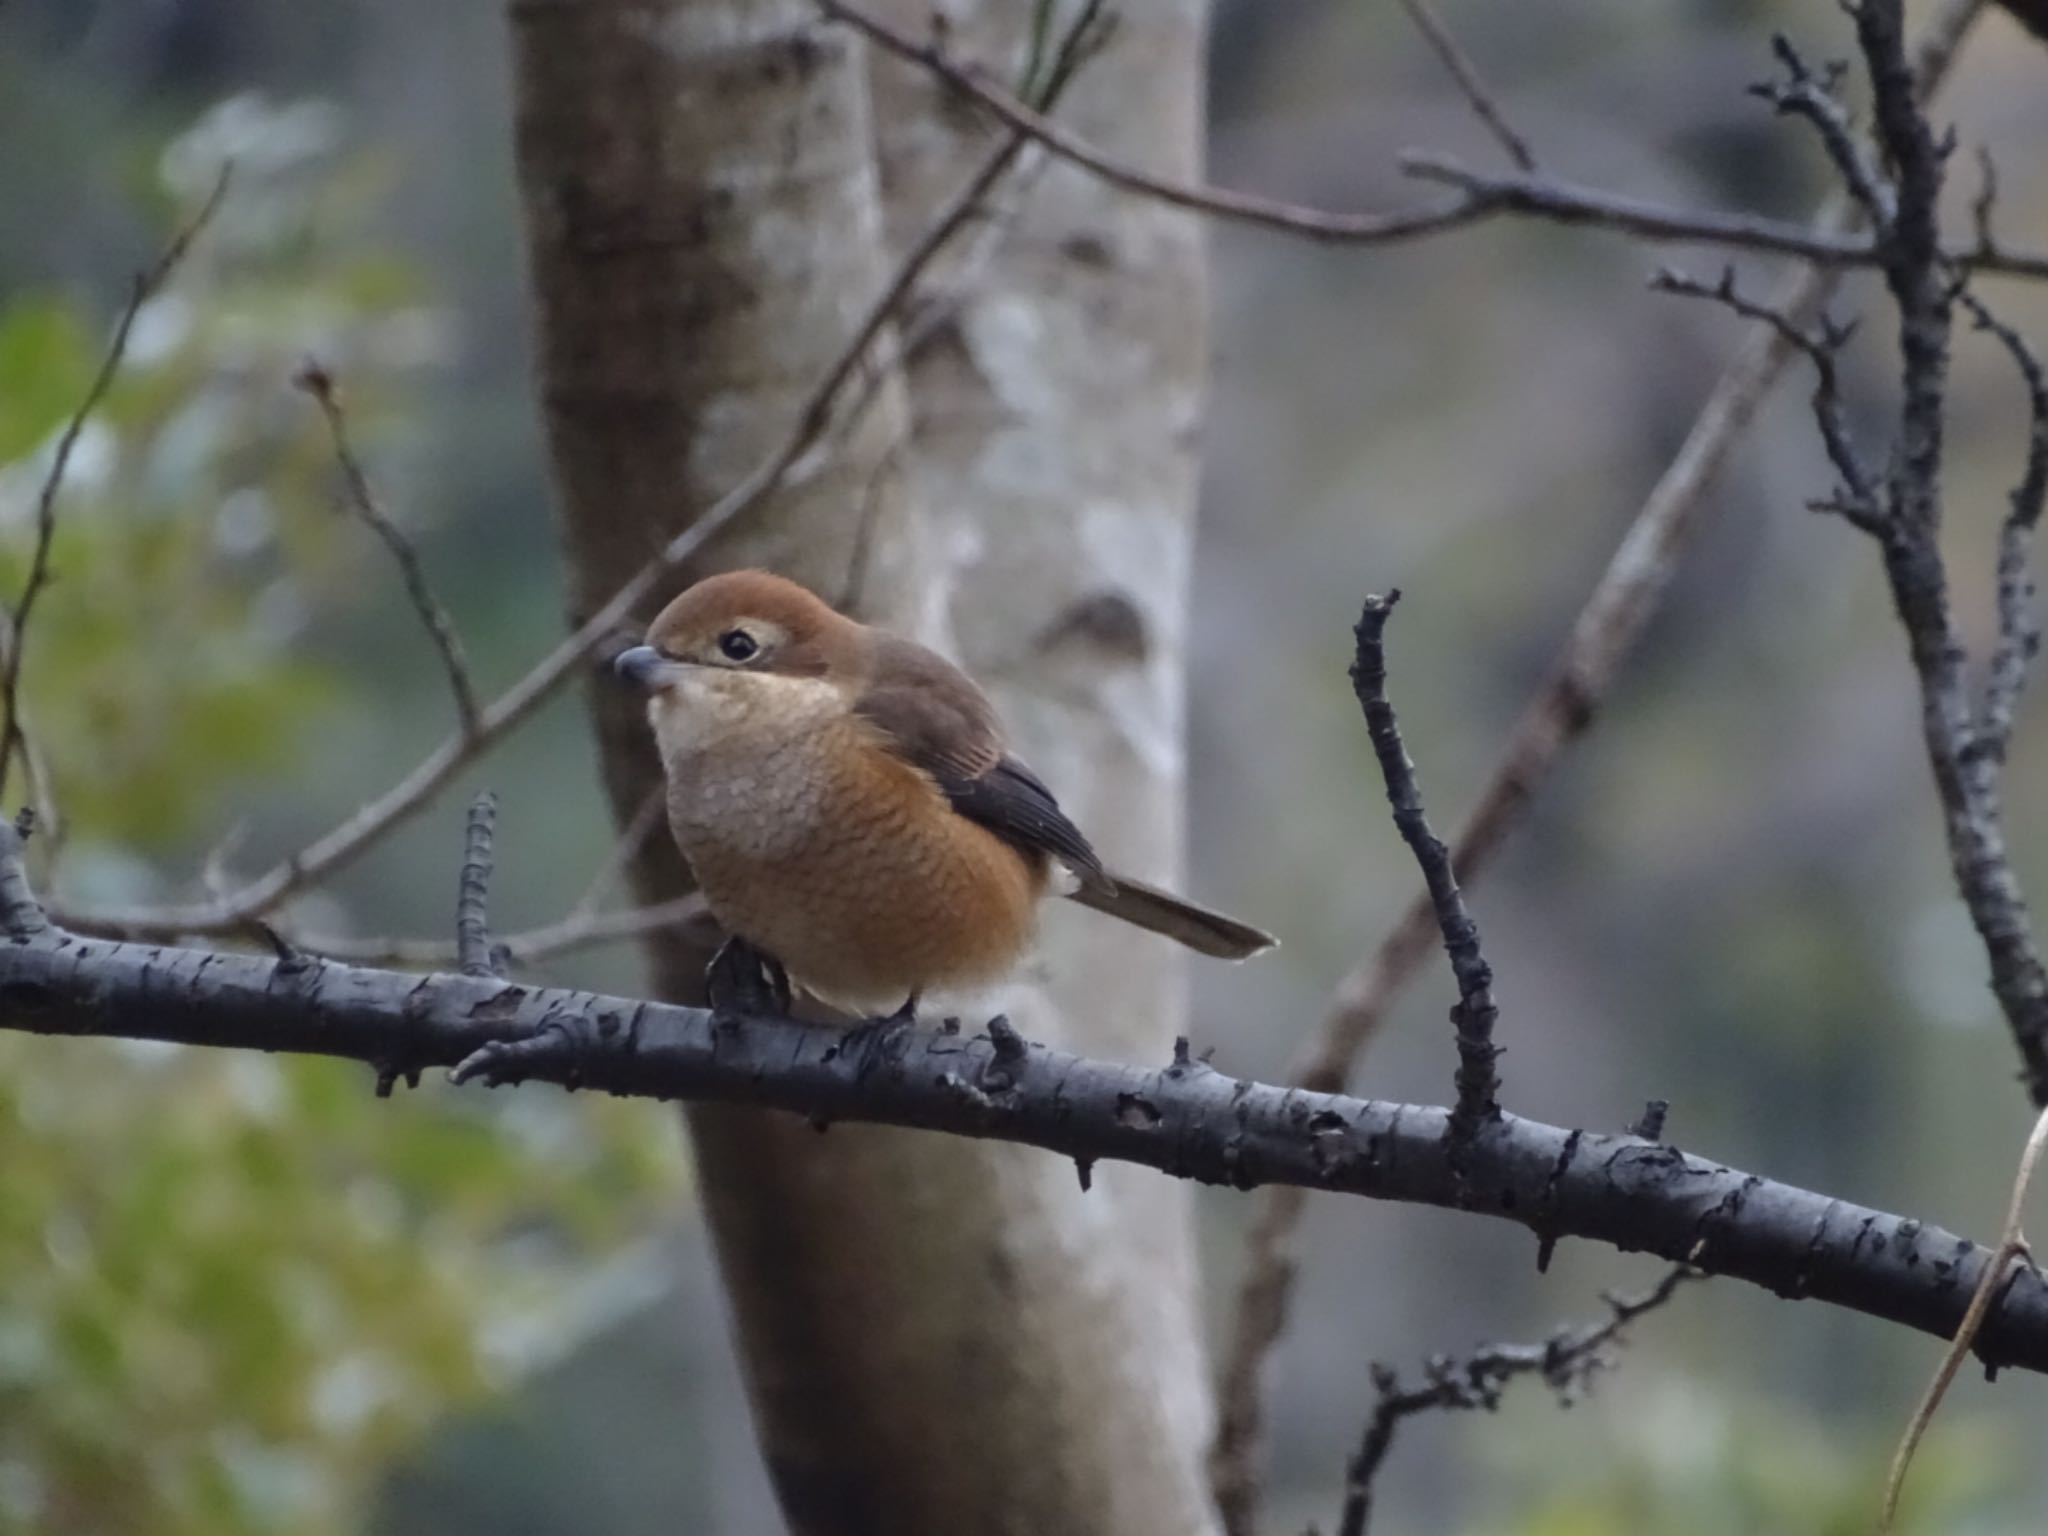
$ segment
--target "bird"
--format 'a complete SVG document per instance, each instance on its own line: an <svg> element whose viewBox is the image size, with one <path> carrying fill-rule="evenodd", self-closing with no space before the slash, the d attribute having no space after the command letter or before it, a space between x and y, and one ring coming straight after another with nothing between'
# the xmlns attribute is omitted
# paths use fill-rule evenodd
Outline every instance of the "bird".
<svg viewBox="0 0 2048 1536"><path fill-rule="evenodd" d="M864 1018L911 1019L925 993L975 990L1001 980L1031 946L1040 899L1051 892L1217 959L1241 960L1277 944L1270 933L1108 868L1047 786L1007 745L993 704L967 674L924 644L844 616L801 584L762 570L735 570L700 579L666 604L639 643L614 657L613 672L641 691L665 775L669 827L728 943L711 965L712 992L738 987L787 1011L791 980L824 1003Z"/></svg>

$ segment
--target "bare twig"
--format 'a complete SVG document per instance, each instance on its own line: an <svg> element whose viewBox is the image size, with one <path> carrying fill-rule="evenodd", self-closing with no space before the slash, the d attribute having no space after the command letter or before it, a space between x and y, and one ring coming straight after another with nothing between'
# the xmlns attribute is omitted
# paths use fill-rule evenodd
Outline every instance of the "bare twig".
<svg viewBox="0 0 2048 1536"><path fill-rule="evenodd" d="M1772 304L1747 299L1738 291L1732 268L1725 268L1719 281L1711 286L1667 268L1652 280L1658 292L1713 300L1741 316L1770 326L1784 341L1807 357L1817 376L1811 404L1818 431L1841 484L1835 496L1815 507L1836 512L1867 532L1878 532L1883 516L1875 471L1865 464L1850 435L1841 400L1836 357L1852 337L1854 325L1839 325L1822 312L1812 332Z"/></svg>
<svg viewBox="0 0 2048 1536"><path fill-rule="evenodd" d="M1970 697L1965 649L1951 609L1940 542L1944 423L1952 311L1959 289L1954 266L1938 244L1937 215L1949 145L1937 138L1917 100L1905 54L1900 0L1860 0L1848 7L1871 78L1876 133L1893 178L1892 221L1878 232L1881 268L1898 317L1900 399L1875 533L1897 616L1905 632L1920 695L1923 740L1940 801L1954 882L1985 948L1992 986L2018 1048L2029 1094L2036 1105L2048 1105L2048 977L2021 884L2006 842L1996 760L2003 747ZM2031 620L2024 597L2027 522L2002 541L2001 566L2014 572L2001 595L2002 639L1985 703L2007 718L2023 674ZM2008 603L2021 610L2007 627Z"/></svg>
<svg viewBox="0 0 2048 1536"><path fill-rule="evenodd" d="M1284 1332L1300 1264L1296 1241L1308 1191L1278 1184L1260 1192L1246 1238L1242 1277L1232 1307L1217 1385L1217 1422L1206 1459L1211 1491L1227 1536L1255 1536L1260 1501L1265 1428L1261 1378L1270 1354Z"/></svg>
<svg viewBox="0 0 2048 1536"><path fill-rule="evenodd" d="M1798 352L1775 328L1759 325L1717 382L1675 457L1643 503L1576 619L1567 640L1529 701L1453 844L1452 868L1468 884L1489 865L1565 751L1590 726L1616 677L1661 604L1717 476L1763 399ZM1255 1510L1264 1427L1260 1388L1265 1362L1284 1329L1297 1272L1294 1235L1307 1204L1303 1191L1277 1188L1263 1194L1252 1227L1219 1382L1218 1428L1210 1457L1212 1485L1232 1536L1245 1536L1250 1522L1231 1523L1230 1509ZM1383 1027L1393 1003L1429 957L1438 939L1434 908L1425 894L1413 901L1370 956L1338 985L1324 1020L1286 1076L1305 1091L1341 1092L1360 1051ZM1916 78L1923 97L1942 83L1985 0L1950 0L1926 24L1917 50ZM1812 324L1838 287L1837 271L1818 266L1788 274L1770 296L1771 307L1800 324ZM1846 193L1835 193L1815 215L1814 232L1839 239L1855 229L1858 212Z"/></svg>
<svg viewBox="0 0 2048 1536"><path fill-rule="evenodd" d="M1751 86L1751 93L1771 103L1780 114L1805 118L1813 127L1833 166L1873 229L1882 230L1889 226L1894 213L1892 191L1860 142L1852 118L1836 92L1848 68L1844 61L1833 61L1815 74L1787 36L1778 33L1773 39L1773 51L1785 73L1784 82L1767 81Z"/></svg>
<svg viewBox="0 0 2048 1536"><path fill-rule="evenodd" d="M1883 259L1874 242L1839 229L1815 229L1743 214L1676 209L1528 174L1489 175L1471 171L1438 154L1406 154L1399 158L1404 174L1455 186L1458 195L1424 207L1387 213L1338 212L1220 188L1175 181L1117 159L1018 100L975 63L954 58L939 39L921 38L846 0L817 0L824 13L856 28L885 49L925 68L1055 154L1128 191L1204 215L1328 243L1370 245L1410 240L1512 214L1617 231L1639 239L1710 244L1790 255L1831 266L1878 266ZM2048 277L2048 254L1957 247L1946 254L1956 263L2017 276Z"/></svg>
<svg viewBox="0 0 2048 1536"><path fill-rule="evenodd" d="M565 915L570 920L584 918L597 911L616 887L652 831L665 820L666 788L665 783L657 783L647 793L582 892Z"/></svg>
<svg viewBox="0 0 2048 1536"><path fill-rule="evenodd" d="M232 166L224 164L200 209L178 229L150 267L136 274L99 366L81 402L62 428L35 503L35 539L22 592L5 618L5 651L0 666L0 799L5 796L9 770L16 755L21 755L27 772L34 773L24 736L19 703L19 685L28 627L36 602L51 579L50 556L57 525L57 502L75 447L89 418L99 408L121 367L134 323L144 305L164 286L216 213L228 189ZM45 781L38 798L48 798L49 790Z"/></svg>
<svg viewBox="0 0 2048 1536"><path fill-rule="evenodd" d="M1918 1446L1959 1369L1980 1334L2002 1287L2010 1280L2009 1267L2016 1259L2031 1267L2033 1263L2021 1225L2026 1196L2044 1147L2048 1145L2048 1109L2042 1110L2022 1150L1999 1243L1972 1293L1970 1304L1936 1372L1910 1420L1891 1461L1881 1501L1877 1531L1883 1536L1892 1529L1904 1480Z"/></svg>
<svg viewBox="0 0 2048 1536"><path fill-rule="evenodd" d="M460 871L456 917L458 967L463 975L489 978L503 973L490 939L488 917L489 885L494 863L493 846L497 797L486 789L473 798L467 815L464 856Z"/></svg>
<svg viewBox="0 0 2048 1536"><path fill-rule="evenodd" d="M1979 189L1972 202L1972 222L1978 251L1991 254L1998 249L1994 229L1994 215L1998 192L1996 165L1988 149L1980 144L1976 150L1979 173Z"/></svg>
<svg viewBox="0 0 2048 1536"><path fill-rule="evenodd" d="M2009 745L2019 698L2040 643L2030 552L2048 493L2048 376L2028 343L1967 290L1958 290L1957 299L1972 313L1977 329L1992 334L2007 351L2021 377L2028 401L2029 427L2023 473L2011 496L2008 514L2001 531L1997 570L1998 636L1984 691L1974 766L1982 777L1981 792L1993 792Z"/></svg>
<svg viewBox="0 0 2048 1536"><path fill-rule="evenodd" d="M455 703L462 735L474 736L479 724L479 704L455 625L429 584L416 547L382 507L355 452L336 381L330 371L316 359L307 358L294 377L294 385L314 400L326 422L336 461L342 473L348 501L359 518L380 538L398 564L411 604L439 654Z"/></svg>
<svg viewBox="0 0 2048 1536"><path fill-rule="evenodd" d="M1491 1038L1497 1011L1492 995L1492 970L1483 955L1477 926L1467 912L1448 849L1429 827L1413 765L1409 759L1386 690L1384 628L1400 593L1393 591L1368 597L1355 630L1356 651L1350 675L1383 776L1395 824L1421 869L1460 996L1450 1015L1455 1027L1459 1064L1455 1077L1456 1097L1449 1132L1456 1141L1467 1142L1500 1114L1496 1062L1500 1051Z"/></svg>
<svg viewBox="0 0 2048 1536"><path fill-rule="evenodd" d="M1458 86L1470 107L1519 171L1534 173L1538 164L1526 140L1509 124L1475 65L1426 0L1400 0L1404 10Z"/></svg>
<svg viewBox="0 0 2048 1536"><path fill-rule="evenodd" d="M570 953L709 921L708 908L699 894L691 894L648 906L574 914L557 922L509 935L492 943L492 951L510 965L529 966ZM353 964L427 969L460 965L458 946L451 939L295 934L291 941L305 953Z"/></svg>
<svg viewBox="0 0 2048 1536"><path fill-rule="evenodd" d="M62 911L64 923L77 931L130 939L166 939L240 931L250 916L265 913L356 859L416 813L460 773L525 721L619 633L642 602L709 543L795 475L832 427L835 410L859 375L870 347L886 333L923 273L971 221L988 192L1019 152L1006 140L909 248L842 348L798 403L788 433L759 464L666 545L656 557L514 684L478 710L475 727L446 740L395 784L320 837L225 898L183 906ZM1084 60L1099 21L1099 0L1093 0L1062 46L1063 68L1047 88L1056 88Z"/></svg>
<svg viewBox="0 0 2048 1536"><path fill-rule="evenodd" d="M1596 1377L1613 1365L1609 1350L1636 1319L1668 1302L1683 1282L1702 1276L1683 1264L1671 1268L1652 1290L1634 1297L1604 1294L1610 1315L1598 1324L1559 1329L1541 1344L1486 1345L1457 1360L1440 1354L1426 1362L1421 1383L1405 1386L1394 1370L1378 1363L1372 1369L1377 1400L1356 1452L1348 1464L1339 1536L1366 1536L1372 1509L1372 1486L1402 1421L1424 1412L1497 1408L1506 1384L1519 1377L1539 1376L1565 1406L1591 1389Z"/></svg>
<svg viewBox="0 0 2048 1536"><path fill-rule="evenodd" d="M1505 215L1520 215L1568 225L1601 228L1653 243L1704 244L1758 253L1793 256L1829 267L1869 267L1881 265L1881 255L1871 238L1855 235L1848 224L1805 226L1748 214L1711 210L1678 209L1545 176L1476 172L1453 158L1433 152L1408 151L1399 156L1400 169L1411 178L1443 183L1463 190L1480 204L1461 223ZM2020 253L1974 245L1947 247L1944 257L1962 267L2020 277L2048 278L2048 252Z"/></svg>

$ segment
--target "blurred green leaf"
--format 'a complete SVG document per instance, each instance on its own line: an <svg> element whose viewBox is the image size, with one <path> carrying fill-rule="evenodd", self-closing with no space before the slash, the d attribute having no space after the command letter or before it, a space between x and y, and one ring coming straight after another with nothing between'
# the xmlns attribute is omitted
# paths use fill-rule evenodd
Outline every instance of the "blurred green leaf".
<svg viewBox="0 0 2048 1536"><path fill-rule="evenodd" d="M0 463L20 458L39 445L76 411L86 393L95 368L94 343L74 307L58 295L29 295L0 308Z"/></svg>
<svg viewBox="0 0 2048 1536"><path fill-rule="evenodd" d="M541 1336L559 1336L590 1274L654 1228L676 1193L672 1126L650 1106L415 1093L377 1101L366 1073L337 1063L8 1037L0 1051L0 1532L115 1531L167 1536L336 1535L351 1530L385 1465L452 1409L501 1387ZM290 379L303 354L316 351L346 379L353 430L374 467L394 400L439 359L439 326L420 276L373 233L390 168L338 155L331 110L237 97L164 157L178 184L209 181L204 150L255 144L261 151L173 283L138 315L129 357L83 438L62 493L52 572L25 647L22 702L68 828L64 858L147 884L152 857L182 862L259 788L283 785L318 757L352 692L347 673L306 638L353 603L384 554L337 503L331 445ZM0 592L18 591L32 554L31 500L51 433L76 407L97 363L96 325L57 293L15 292L0 308Z"/></svg>

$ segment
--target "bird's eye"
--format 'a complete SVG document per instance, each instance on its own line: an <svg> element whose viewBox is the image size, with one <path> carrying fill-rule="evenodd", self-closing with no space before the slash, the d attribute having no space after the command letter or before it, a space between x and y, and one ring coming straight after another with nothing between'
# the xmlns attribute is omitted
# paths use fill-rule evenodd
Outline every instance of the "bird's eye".
<svg viewBox="0 0 2048 1536"><path fill-rule="evenodd" d="M752 636L742 629L732 629L721 633L717 642L720 651L728 659L735 662L745 662L757 654L759 646Z"/></svg>

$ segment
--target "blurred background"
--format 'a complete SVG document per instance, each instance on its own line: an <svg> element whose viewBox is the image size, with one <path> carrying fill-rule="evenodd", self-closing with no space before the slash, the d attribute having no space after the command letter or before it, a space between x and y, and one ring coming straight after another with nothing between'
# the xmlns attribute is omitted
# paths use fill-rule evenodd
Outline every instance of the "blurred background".
<svg viewBox="0 0 2048 1536"><path fill-rule="evenodd" d="M0 11L0 581L18 591L50 439L85 389L128 280L232 153L237 185L170 292L143 311L125 371L79 446L26 699L71 825L51 880L75 904L187 899L267 863L384 786L448 729L445 683L376 541L340 507L324 430L290 375L309 352L335 371L382 499L415 535L485 687L509 681L561 633L561 591L531 384L499 7L376 0L17 0ZM370 1095L364 1073L333 1064L0 1037L0 1532L743 1533L774 1530L672 1111L540 1092ZM1284 934L1278 956L1201 980L1191 1034L1233 1072L1275 1075L1418 883L1391 826L1344 672L1361 594L1400 585L1390 684L1439 827L1455 825L1604 562L1741 337L1724 313L1645 290L1666 261L1711 279L1718 256L1504 222L1401 249L1341 252L1234 228L1214 231L1214 376L1192 627L1192 889ZM1769 1175L1987 1236L2029 1119L1975 941L1949 886L1905 656L1867 540L1801 506L1829 482L1796 379L1743 440L1651 638L1474 901L1497 973L1509 1103L1548 1121L1618 1128L1663 1096L1681 1145ZM1706 1535L1865 1529L1885 1458L1939 1349L1901 1329L1722 1283L1686 1288L1570 1413L1525 1385L1500 1413L1413 1423L1383 1479L1378 1532ZM1745 96L1781 26L1821 57L1848 45L1834 8L1726 0L1442 4L1549 171L1664 199L1803 215L1827 184L1809 137ZM1646 1287L1658 1266L1571 1243L1539 1277L1529 1236L1496 1222L1335 1199L1313 1205L1296 1319L1274 1362L1273 1528L1329 1521L1371 1391L1367 1370L1599 1316L1602 1286ZM1211 170L1219 182L1339 207L1406 203L1396 151L1427 145L1491 166L1496 154L1396 7L1345 0L1219 0L1212 29ZM445 934L466 792L488 782L502 798L495 919L507 931L559 917L611 848L578 699L567 697L296 918L325 932ZM2048 1382L1962 1381L1918 1462L1907 1513L1924 1532L2038 1531L2048 1483L2037 1442ZM2021 455L2022 399L1999 351L1959 330L1947 547L1966 622L1986 634L1995 530ZM1939 113L1998 158L2006 240L2048 246L2048 50L1991 16ZM1449 1092L1448 975L1432 968L1361 1064L1361 1092L1437 1103ZM2048 872L2041 709L2027 709L2013 762L2011 818L2022 872ZM1234 1288L1248 1199L1203 1192L1211 1303ZM1848 382L1873 438L1889 405L1886 326L1868 326ZM548 979L630 992L637 961L626 945L551 962ZM2048 288L1985 284L2001 314L2048 347ZM1841 310L1880 310L1861 282Z"/></svg>

